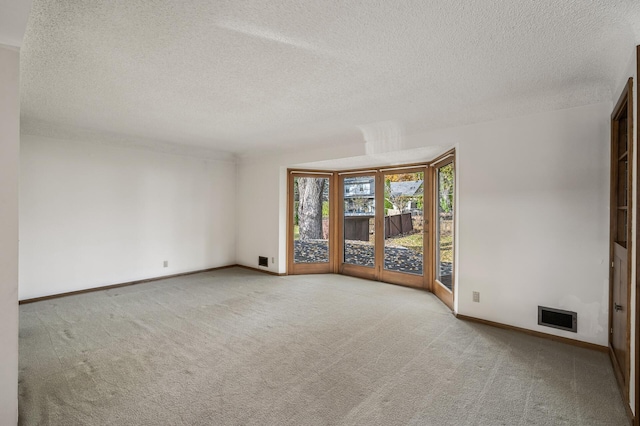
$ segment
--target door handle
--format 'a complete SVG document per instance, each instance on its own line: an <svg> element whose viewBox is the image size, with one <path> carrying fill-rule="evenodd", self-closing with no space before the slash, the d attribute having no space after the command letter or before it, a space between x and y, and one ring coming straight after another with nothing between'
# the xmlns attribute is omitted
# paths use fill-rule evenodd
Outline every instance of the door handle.
<svg viewBox="0 0 640 426"><path fill-rule="evenodd" d="M617 312L624 310L623 309L622 305L620 305L614 302L614 310Z"/></svg>

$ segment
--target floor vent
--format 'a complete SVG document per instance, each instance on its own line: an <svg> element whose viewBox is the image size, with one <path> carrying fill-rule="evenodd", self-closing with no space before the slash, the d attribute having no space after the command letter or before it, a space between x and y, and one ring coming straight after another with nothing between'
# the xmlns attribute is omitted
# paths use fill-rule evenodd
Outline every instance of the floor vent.
<svg viewBox="0 0 640 426"><path fill-rule="evenodd" d="M577 332L577 313L563 310L546 307L538 306L538 324L541 325L555 328L573 332Z"/></svg>
<svg viewBox="0 0 640 426"><path fill-rule="evenodd" d="M259 260L258 265L261 266L268 267L268 257L260 256L259 255Z"/></svg>

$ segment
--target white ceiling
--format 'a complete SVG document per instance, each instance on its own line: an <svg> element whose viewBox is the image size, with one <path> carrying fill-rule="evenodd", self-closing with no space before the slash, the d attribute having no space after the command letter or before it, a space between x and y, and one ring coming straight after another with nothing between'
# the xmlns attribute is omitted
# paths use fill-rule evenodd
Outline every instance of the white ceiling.
<svg viewBox="0 0 640 426"><path fill-rule="evenodd" d="M341 158L290 165L291 168L297 168L305 170L328 170L335 171L359 169L368 167L377 168L424 162L429 162L452 147L434 146L399 150L385 153L375 154L367 154L359 156Z"/></svg>
<svg viewBox="0 0 640 426"><path fill-rule="evenodd" d="M0 44L16 47L21 46L27 23L30 9L32 4L32 0L0 0Z"/></svg>
<svg viewBox="0 0 640 426"><path fill-rule="evenodd" d="M406 134L432 129L611 100L613 86L619 81L640 35L640 0L515 0L511 1L425 0L390 1L378 0L260 0L175 1L169 0L108 0L100 1L34 0L21 55L23 132L32 133L78 134L78 129L223 150L243 154L259 150L322 144L326 141L363 142L367 130L389 122Z"/></svg>

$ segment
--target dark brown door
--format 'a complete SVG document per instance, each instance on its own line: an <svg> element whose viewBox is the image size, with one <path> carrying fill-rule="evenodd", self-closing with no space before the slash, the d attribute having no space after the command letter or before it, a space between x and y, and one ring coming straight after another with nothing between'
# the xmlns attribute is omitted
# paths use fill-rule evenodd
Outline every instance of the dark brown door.
<svg viewBox="0 0 640 426"><path fill-rule="evenodd" d="M611 308L612 312L611 345L618 365L624 378L624 383L628 383L628 373L625 373L629 370L628 361L628 344L627 339L628 331L627 326L628 288L627 284L628 280L627 269L628 265L627 258L627 249L616 242L614 245L614 260L612 290L612 304Z"/></svg>
<svg viewBox="0 0 640 426"><path fill-rule="evenodd" d="M612 115L611 128L612 132L611 155L611 206L610 241L611 266L610 283L610 300L609 315L610 331L609 344L612 361L618 382L625 396L628 396L630 369L630 275L629 271L631 248L631 179L633 172L631 158L632 145L631 138L633 133L632 110L632 79L630 79L617 104Z"/></svg>

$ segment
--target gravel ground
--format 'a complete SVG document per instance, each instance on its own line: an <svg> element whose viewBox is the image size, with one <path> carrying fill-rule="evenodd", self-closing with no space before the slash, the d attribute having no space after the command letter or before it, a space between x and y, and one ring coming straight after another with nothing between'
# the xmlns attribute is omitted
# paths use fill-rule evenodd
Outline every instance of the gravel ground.
<svg viewBox="0 0 640 426"><path fill-rule="evenodd" d="M410 249L399 247L385 247L385 269L389 270L409 273L421 275L423 271L423 262L422 255ZM297 263L311 263L328 262L328 242L325 240L309 240L307 241L295 241L294 246L294 261ZM374 246L366 243L351 242L347 242L345 248L345 263L370 267L374 267ZM442 263L440 272L441 280L448 288L451 288L451 263Z"/></svg>

